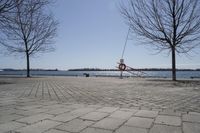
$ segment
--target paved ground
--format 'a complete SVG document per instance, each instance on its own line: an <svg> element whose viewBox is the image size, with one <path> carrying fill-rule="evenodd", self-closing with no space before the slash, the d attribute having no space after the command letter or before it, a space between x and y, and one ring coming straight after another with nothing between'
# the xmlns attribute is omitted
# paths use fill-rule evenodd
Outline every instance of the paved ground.
<svg viewBox="0 0 200 133"><path fill-rule="evenodd" d="M0 78L0 133L8 132L11 131L17 133L44 133L42 132L49 133L200 133L200 104L200 81L185 81L173 82L166 80L138 79L131 79L103 78L55 77L47 77L45 78L33 78L29 79L19 78Z"/></svg>

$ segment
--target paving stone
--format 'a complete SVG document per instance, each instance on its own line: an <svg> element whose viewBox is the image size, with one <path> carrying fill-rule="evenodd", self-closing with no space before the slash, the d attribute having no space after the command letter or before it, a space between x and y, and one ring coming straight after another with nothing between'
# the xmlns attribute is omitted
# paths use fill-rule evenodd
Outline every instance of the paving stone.
<svg viewBox="0 0 200 133"><path fill-rule="evenodd" d="M180 118L181 114L180 112L176 112L173 110L165 110L160 112L159 111L159 115L166 115L170 116L168 115L173 116L179 116Z"/></svg>
<svg viewBox="0 0 200 133"><path fill-rule="evenodd" d="M74 109L84 108L86 106L83 104L74 104L68 105L70 103L67 103L67 107L67 108ZM92 108L91 106L90 108Z"/></svg>
<svg viewBox="0 0 200 133"><path fill-rule="evenodd" d="M42 108L38 108L29 110L30 111L37 112L35 113L40 113L48 111L48 109Z"/></svg>
<svg viewBox="0 0 200 133"><path fill-rule="evenodd" d="M51 110L45 113L49 114L56 115L60 114L71 111L71 109L62 108L58 108L58 109Z"/></svg>
<svg viewBox="0 0 200 133"><path fill-rule="evenodd" d="M73 115L75 115L80 116L86 114L95 110L97 109L93 108L79 108L81 109L76 109L76 110L69 112Z"/></svg>
<svg viewBox="0 0 200 133"><path fill-rule="evenodd" d="M142 110L151 110L151 108L150 107L142 106L139 108ZM148 104L148 102L144 102L146 103L142 103L144 104Z"/></svg>
<svg viewBox="0 0 200 133"><path fill-rule="evenodd" d="M98 112L93 112L89 113L79 118L83 119L95 121L101 120L102 119L109 115L108 113Z"/></svg>
<svg viewBox="0 0 200 133"><path fill-rule="evenodd" d="M51 129L45 132L43 133L70 133L70 132L58 130L54 129Z"/></svg>
<svg viewBox="0 0 200 133"><path fill-rule="evenodd" d="M66 106L62 104L55 104L53 105L44 106L43 109L49 109L50 110L55 109L64 108Z"/></svg>
<svg viewBox="0 0 200 133"><path fill-rule="evenodd" d="M31 105L27 106L21 107L18 109L27 110L31 110L36 109L42 107L42 105Z"/></svg>
<svg viewBox="0 0 200 133"><path fill-rule="evenodd" d="M0 113L3 114L7 115L12 114L13 114L19 110L15 109L11 108L12 109L6 108L2 108L4 109L0 110Z"/></svg>
<svg viewBox="0 0 200 133"><path fill-rule="evenodd" d="M4 115L6 114L0 114L0 124L8 122L19 119L24 117L25 116L14 114L10 114Z"/></svg>
<svg viewBox="0 0 200 133"><path fill-rule="evenodd" d="M112 131L102 129L92 128L89 128L85 129L81 132L79 133L112 133Z"/></svg>
<svg viewBox="0 0 200 133"><path fill-rule="evenodd" d="M132 126L142 128L150 128L154 120L155 119L147 118L137 117L133 117L129 119L125 124L127 126Z"/></svg>
<svg viewBox="0 0 200 133"><path fill-rule="evenodd" d="M183 132L186 133L200 133L200 124L198 123L193 123L183 122Z"/></svg>
<svg viewBox="0 0 200 133"><path fill-rule="evenodd" d="M48 106L58 104L58 101L48 101L44 100L46 101L40 102L41 105Z"/></svg>
<svg viewBox="0 0 200 133"><path fill-rule="evenodd" d="M36 108L37 109L27 110L19 110L14 113L21 115L26 116L28 116L33 115L41 113L48 111L48 109Z"/></svg>
<svg viewBox="0 0 200 133"><path fill-rule="evenodd" d="M103 107L100 105L89 105L86 107L98 109Z"/></svg>
<svg viewBox="0 0 200 133"><path fill-rule="evenodd" d="M25 133L41 133L45 131L49 130L49 129L61 124L61 123L49 120L46 120L33 124L27 126L19 129L17 130L16 131L16 132Z"/></svg>
<svg viewBox="0 0 200 133"><path fill-rule="evenodd" d="M128 108L120 108L120 111L124 111L131 112L134 114L139 111L139 110Z"/></svg>
<svg viewBox="0 0 200 133"><path fill-rule="evenodd" d="M70 113L64 113L62 114L55 116L57 117L52 117L51 119L56 121L65 122L72 120L80 116L76 115L74 115Z"/></svg>
<svg viewBox="0 0 200 133"><path fill-rule="evenodd" d="M182 133L181 127L172 126L164 125L156 125L156 124L151 128L149 133Z"/></svg>
<svg viewBox="0 0 200 133"><path fill-rule="evenodd" d="M126 119L126 120L130 118L133 114L132 112L122 111L116 111L109 116L109 117L121 119Z"/></svg>
<svg viewBox="0 0 200 133"><path fill-rule="evenodd" d="M188 122L196 122L200 123L200 115L189 114L185 114L185 116L184 114L182 120Z"/></svg>
<svg viewBox="0 0 200 133"><path fill-rule="evenodd" d="M147 130L143 128L133 127L124 126L120 127L119 129L117 129L115 133L147 133Z"/></svg>
<svg viewBox="0 0 200 133"><path fill-rule="evenodd" d="M84 129L93 124L95 122L83 120L79 119L75 119L67 123L61 125L55 128L57 129L71 132L79 132Z"/></svg>
<svg viewBox="0 0 200 133"><path fill-rule="evenodd" d="M26 124L24 124L16 122L12 121L14 122L3 123L5 124L0 124L0 133L2 133L12 131L21 127L26 126Z"/></svg>
<svg viewBox="0 0 200 133"><path fill-rule="evenodd" d="M189 112L189 114L194 115L200 115L200 113L196 112Z"/></svg>
<svg viewBox="0 0 200 133"><path fill-rule="evenodd" d="M176 116L172 116L158 115L156 118L155 123L160 124L170 125L175 126L181 126L181 118Z"/></svg>
<svg viewBox="0 0 200 133"><path fill-rule="evenodd" d="M126 120L111 118L103 118L105 119L101 120L93 125L91 126L93 127L105 129L111 130L115 130L115 129L119 128L119 126L123 124L125 121Z"/></svg>
<svg viewBox="0 0 200 133"><path fill-rule="evenodd" d="M15 112L15 114L25 116L29 116L39 114L39 112L37 112L29 110L17 110L19 111Z"/></svg>
<svg viewBox="0 0 200 133"><path fill-rule="evenodd" d="M161 112L164 111L160 108L153 108L152 111L157 111Z"/></svg>
<svg viewBox="0 0 200 133"><path fill-rule="evenodd" d="M134 114L136 116L145 117L154 118L158 115L158 111L153 111L145 110L141 110Z"/></svg>
<svg viewBox="0 0 200 133"><path fill-rule="evenodd" d="M41 114L34 115L27 117L25 117L21 119L16 120L16 121L25 123L30 124L40 121L45 119L49 119L53 117L53 116L48 114L40 113Z"/></svg>
<svg viewBox="0 0 200 133"><path fill-rule="evenodd" d="M111 113L117 110L119 108L115 107L104 107L97 110L98 111L100 112Z"/></svg>

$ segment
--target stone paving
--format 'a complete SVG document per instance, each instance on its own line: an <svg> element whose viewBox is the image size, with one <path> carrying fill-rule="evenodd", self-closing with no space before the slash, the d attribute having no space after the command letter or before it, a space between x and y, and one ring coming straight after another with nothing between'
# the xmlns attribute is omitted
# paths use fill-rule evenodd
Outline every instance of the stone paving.
<svg viewBox="0 0 200 133"><path fill-rule="evenodd" d="M200 133L200 86L199 81L190 81L173 82L165 80L158 81L143 79L124 79L122 80L114 78L91 78L69 77L48 77L44 78L33 78L29 79L21 78L0 78L0 101L0 133Z"/></svg>

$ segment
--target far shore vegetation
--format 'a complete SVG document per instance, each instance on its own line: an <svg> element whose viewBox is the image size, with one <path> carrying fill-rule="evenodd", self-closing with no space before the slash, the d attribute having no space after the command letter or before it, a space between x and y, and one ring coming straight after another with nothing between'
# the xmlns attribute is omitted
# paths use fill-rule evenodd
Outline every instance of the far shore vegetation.
<svg viewBox="0 0 200 133"><path fill-rule="evenodd" d="M118 69L109 69L93 68L80 68L76 69L70 69L66 70L52 69L30 69L30 71L121 71ZM128 69L125 71L171 71L171 68L137 68L135 69ZM4 69L0 69L0 70L5 71L26 71L26 69L18 69L6 68ZM177 71L200 71L200 68L196 68L198 69L177 69Z"/></svg>

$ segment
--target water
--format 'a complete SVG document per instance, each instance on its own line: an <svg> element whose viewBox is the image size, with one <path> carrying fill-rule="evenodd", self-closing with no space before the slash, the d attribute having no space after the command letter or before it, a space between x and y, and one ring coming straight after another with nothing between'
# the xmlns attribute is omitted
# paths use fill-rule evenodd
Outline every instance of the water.
<svg viewBox="0 0 200 133"><path fill-rule="evenodd" d="M84 76L84 73L88 73L90 76L97 77L104 76L113 77L121 75L119 71L32 71L30 72L32 76ZM142 75L144 77L148 77L165 78L171 78L171 71L144 71L144 73ZM177 71L177 78L192 78L192 77L196 78L200 78L200 71ZM26 71L0 71L0 75L11 75L20 76L24 76L26 75ZM142 74L135 71L134 74L136 75L129 74L131 73L125 72L122 74L125 76L137 76L138 73L140 75Z"/></svg>

